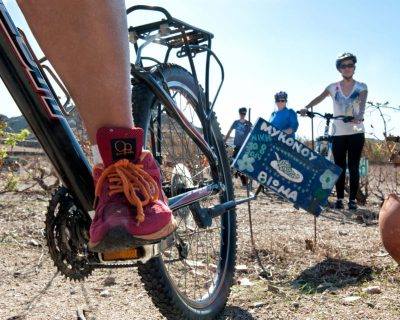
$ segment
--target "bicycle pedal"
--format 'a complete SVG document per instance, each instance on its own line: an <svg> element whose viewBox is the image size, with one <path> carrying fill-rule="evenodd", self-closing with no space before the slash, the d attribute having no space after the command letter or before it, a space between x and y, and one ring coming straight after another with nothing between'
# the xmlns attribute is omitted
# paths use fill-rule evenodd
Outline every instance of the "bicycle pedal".
<svg viewBox="0 0 400 320"><path fill-rule="evenodd" d="M136 248L131 248L113 251L110 251L99 254L101 255L101 260L106 261L118 261L135 260L143 258L145 254L145 251L143 247L134 247Z"/></svg>

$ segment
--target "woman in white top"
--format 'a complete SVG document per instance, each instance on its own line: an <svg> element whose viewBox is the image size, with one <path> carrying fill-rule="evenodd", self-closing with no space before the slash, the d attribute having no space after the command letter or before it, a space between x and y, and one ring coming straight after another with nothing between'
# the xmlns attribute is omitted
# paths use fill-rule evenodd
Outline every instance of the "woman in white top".
<svg viewBox="0 0 400 320"><path fill-rule="evenodd" d="M356 56L350 53L344 53L336 59L336 67L343 77L341 81L330 84L323 92L323 93L310 102L302 111L303 114L310 108L318 104L330 94L333 101L334 116L344 115L345 116L354 116L354 121L346 123L341 120L334 120L332 130L333 139L332 144L332 150L335 164L341 167L343 171L336 184L337 199L335 207L342 210L343 206L346 167L348 167L350 176L349 210L357 210L356 196L359 186L359 164L365 139L363 121L366 101L368 92L366 84L357 81L353 79L357 60Z"/></svg>

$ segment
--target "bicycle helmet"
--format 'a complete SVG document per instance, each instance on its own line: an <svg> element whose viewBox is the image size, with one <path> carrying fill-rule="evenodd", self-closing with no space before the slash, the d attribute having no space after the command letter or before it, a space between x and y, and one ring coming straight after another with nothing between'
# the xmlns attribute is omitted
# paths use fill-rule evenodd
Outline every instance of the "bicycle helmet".
<svg viewBox="0 0 400 320"><path fill-rule="evenodd" d="M275 102L279 101L280 100L287 100L288 96L286 92L282 91L281 91L277 93L276 93L274 97L275 97Z"/></svg>
<svg viewBox="0 0 400 320"><path fill-rule="evenodd" d="M242 108L238 108L240 109L238 110L240 114L246 114L247 112L247 108L245 107L240 107Z"/></svg>
<svg viewBox="0 0 400 320"><path fill-rule="evenodd" d="M351 53L343 53L343 54L339 56L336 60L336 68L339 70L341 63L346 60L353 60L351 61L355 64L357 63L357 59L356 56Z"/></svg>

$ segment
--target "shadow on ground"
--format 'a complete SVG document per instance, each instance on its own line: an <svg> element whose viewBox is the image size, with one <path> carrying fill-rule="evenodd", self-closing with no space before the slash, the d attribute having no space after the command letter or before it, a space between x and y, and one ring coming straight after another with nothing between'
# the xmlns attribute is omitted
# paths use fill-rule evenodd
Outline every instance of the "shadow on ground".
<svg viewBox="0 0 400 320"><path fill-rule="evenodd" d="M223 314L221 318L220 319L226 320L224 319L244 320L250 320L255 319L248 311L237 306L227 306L225 309Z"/></svg>
<svg viewBox="0 0 400 320"><path fill-rule="evenodd" d="M329 220L340 221L345 222L344 218L352 222L353 223L357 223L365 225L374 225L378 224L379 212L377 209L359 208L355 211L345 210L337 210L333 208L328 207L326 211L332 214L328 215L322 212L321 216Z"/></svg>
<svg viewBox="0 0 400 320"><path fill-rule="evenodd" d="M372 280L372 267L361 265L354 262L337 259L328 258L323 261L303 271L292 283L293 287L305 293L310 293L322 292L326 290L334 291L341 288Z"/></svg>

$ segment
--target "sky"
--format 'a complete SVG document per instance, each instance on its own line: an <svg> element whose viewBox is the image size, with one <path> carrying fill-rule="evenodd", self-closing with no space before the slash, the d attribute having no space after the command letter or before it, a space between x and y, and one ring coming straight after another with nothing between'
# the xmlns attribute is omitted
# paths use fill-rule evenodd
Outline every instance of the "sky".
<svg viewBox="0 0 400 320"><path fill-rule="evenodd" d="M400 0L359 0L324 0L251 0L245 1L205 0L201 1L189 0L170 0L146 1L126 0L127 6L140 3L165 7L174 17L214 33L213 49L223 63L225 70L225 81L215 109L224 133L228 130L233 120L237 119L237 109L243 106L251 108L252 120L261 117L268 119L275 108L273 96L278 91L285 90L289 96L288 106L296 110L300 109L324 90L327 85L340 80L340 76L335 67L335 58L343 52L353 52L358 59L355 79L366 83L369 91L368 100L376 102L389 102L391 106L398 107L400 103L399 79L400 75L400 35L400 21L397 16L400 11ZM28 38L38 56L42 56L39 48L30 32L26 23L14 0L5 0L5 4L16 24L28 34ZM18 115L19 111L0 80L0 113L10 116ZM368 135L382 136L382 122L377 113L365 114L365 124ZM392 134L400 134L400 112L388 111L388 127ZM298 135L304 137L310 137L310 120L301 117ZM321 112L332 112L332 100L328 98L314 109ZM133 24L141 24L151 17L142 13L127 20ZM212 84L216 84L219 78L218 68L212 67ZM151 55L160 55L162 51L156 46L146 52ZM323 128L322 122L316 121L316 131L322 134ZM201 56L197 64L200 69L204 66ZM181 59L175 58L174 62L182 63Z"/></svg>

